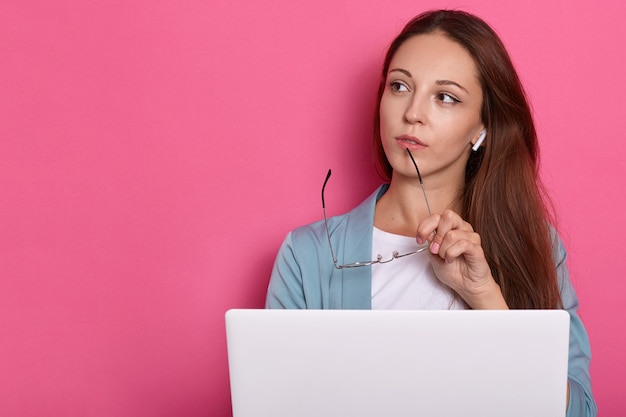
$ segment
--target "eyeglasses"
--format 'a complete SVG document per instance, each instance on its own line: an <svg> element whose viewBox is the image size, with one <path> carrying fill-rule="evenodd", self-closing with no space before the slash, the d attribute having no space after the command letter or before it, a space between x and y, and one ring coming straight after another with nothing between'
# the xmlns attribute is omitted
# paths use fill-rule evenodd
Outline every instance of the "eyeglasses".
<svg viewBox="0 0 626 417"><path fill-rule="evenodd" d="M336 258L332 247L326 213L325 206L324 192L327 183L331 175L331 170L329 169L325 180L323 184L321 195L322 195L322 205L324 217L325 227L334 267L337 269L341 269L354 268L373 265L374 264L384 264L392 261L396 259L419 253L427 249L428 246L421 247L416 250L401 255L397 250L393 251L390 258L386 259L380 254L377 255L376 260L362 261L345 264L339 264ZM421 188L423 193L429 215L432 214L423 183L422 178L416 163L409 149L406 149L416 169Z"/></svg>

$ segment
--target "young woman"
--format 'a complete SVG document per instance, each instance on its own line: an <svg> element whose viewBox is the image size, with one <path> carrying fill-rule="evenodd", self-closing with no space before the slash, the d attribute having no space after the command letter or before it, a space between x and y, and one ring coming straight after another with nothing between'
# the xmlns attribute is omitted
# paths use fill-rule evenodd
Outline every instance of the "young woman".
<svg viewBox="0 0 626 417"><path fill-rule="evenodd" d="M590 350L587 334L577 312L578 302L568 276L565 250L552 225L538 174L538 142L529 106L518 77L503 44L493 30L479 18L463 12L442 10L424 13L410 21L389 48L383 66L374 125L374 149L379 171L387 182L351 212L305 226L289 233L278 254L267 294L267 308L418 309L540 309L566 308L571 317L569 364L568 416L594 416L596 412L589 375Z"/></svg>

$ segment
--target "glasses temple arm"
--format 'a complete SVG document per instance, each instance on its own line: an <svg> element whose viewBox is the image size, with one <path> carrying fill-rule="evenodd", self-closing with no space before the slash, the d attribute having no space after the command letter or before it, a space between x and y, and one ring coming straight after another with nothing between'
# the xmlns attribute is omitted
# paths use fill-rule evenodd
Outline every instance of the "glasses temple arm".
<svg viewBox="0 0 626 417"><path fill-rule="evenodd" d="M429 215L432 215L428 199L427 200L425 189L419 169L416 163L410 150L407 147L407 152L409 155L411 160L415 167L422 190L427 207Z"/></svg>

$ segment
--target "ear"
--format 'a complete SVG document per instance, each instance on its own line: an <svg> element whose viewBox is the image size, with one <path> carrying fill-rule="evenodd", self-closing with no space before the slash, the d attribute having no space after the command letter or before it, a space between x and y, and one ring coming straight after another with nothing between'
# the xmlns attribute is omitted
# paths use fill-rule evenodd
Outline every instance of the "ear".
<svg viewBox="0 0 626 417"><path fill-rule="evenodd" d="M477 139L473 144L472 149L473 151L477 151L483 142L486 136L486 129L482 129Z"/></svg>

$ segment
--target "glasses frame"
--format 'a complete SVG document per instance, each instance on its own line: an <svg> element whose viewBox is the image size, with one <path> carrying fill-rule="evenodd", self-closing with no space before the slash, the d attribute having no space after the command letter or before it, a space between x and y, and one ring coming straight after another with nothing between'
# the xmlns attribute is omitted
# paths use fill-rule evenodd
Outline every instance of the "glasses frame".
<svg viewBox="0 0 626 417"><path fill-rule="evenodd" d="M427 245L419 248L416 250L401 255L397 250L393 251L389 259L383 259L382 255L378 253L376 260L365 261L361 261L345 264L339 264L334 252L331 241L327 218L325 206L325 197L324 199L325 188L333 172L329 169L324 182L321 193L323 214L327 238L334 267L339 270L369 266L376 264L383 264L388 263L394 260L425 251L428 247ZM414 159L409 149L406 149L416 169L419 180L427 207L429 215L432 215L431 211L420 172Z"/></svg>

